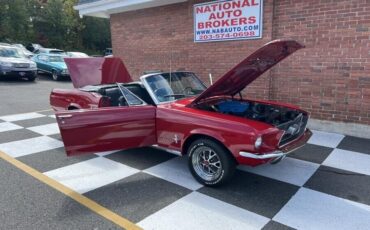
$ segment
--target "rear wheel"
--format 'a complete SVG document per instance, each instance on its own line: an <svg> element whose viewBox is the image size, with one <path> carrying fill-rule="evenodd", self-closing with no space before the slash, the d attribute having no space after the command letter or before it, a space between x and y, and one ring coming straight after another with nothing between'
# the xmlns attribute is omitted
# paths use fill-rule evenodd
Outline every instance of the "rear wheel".
<svg viewBox="0 0 370 230"><path fill-rule="evenodd" d="M230 153L221 145L214 141L207 139L198 139L191 144L188 150L188 154L189 158L188 164L191 172L195 179L201 183L208 186L218 186L227 182L233 175L235 171L236 164Z"/></svg>
<svg viewBox="0 0 370 230"><path fill-rule="evenodd" d="M52 76L53 80L58 81L62 78L58 75L57 71L53 70L52 72Z"/></svg>

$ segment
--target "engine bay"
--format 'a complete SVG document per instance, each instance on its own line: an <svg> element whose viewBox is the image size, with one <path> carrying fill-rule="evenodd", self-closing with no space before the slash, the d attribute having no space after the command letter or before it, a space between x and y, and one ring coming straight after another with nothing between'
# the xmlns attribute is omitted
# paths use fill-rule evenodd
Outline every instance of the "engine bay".
<svg viewBox="0 0 370 230"><path fill-rule="evenodd" d="M227 114L254 120L270 124L277 127L281 125L285 124L294 120L302 114L302 112L297 110L292 109L280 106L261 103L258 102L232 99L226 99L205 103L200 104L198 108L204 110Z"/></svg>

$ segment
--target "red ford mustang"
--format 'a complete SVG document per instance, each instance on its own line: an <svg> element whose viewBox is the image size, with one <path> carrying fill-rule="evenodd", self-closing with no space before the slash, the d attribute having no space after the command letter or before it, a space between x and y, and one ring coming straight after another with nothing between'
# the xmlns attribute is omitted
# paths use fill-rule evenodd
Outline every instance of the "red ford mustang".
<svg viewBox="0 0 370 230"><path fill-rule="evenodd" d="M53 89L50 98L51 106L56 112L56 117L68 156L87 153L134 148L144 146L155 146L180 154L187 154L189 158L189 167L192 174L199 182L209 186L215 186L224 183L232 176L237 164L256 166L261 164L278 162L290 152L304 145L312 134L306 127L309 114L295 106L270 101L250 100L242 97L241 91L248 85L270 68L304 46L293 40L275 40L263 46L229 71L214 84L207 88L192 72L151 73L140 77L140 81L133 81L121 60L117 58L92 58L66 59L69 70L75 89Z"/></svg>

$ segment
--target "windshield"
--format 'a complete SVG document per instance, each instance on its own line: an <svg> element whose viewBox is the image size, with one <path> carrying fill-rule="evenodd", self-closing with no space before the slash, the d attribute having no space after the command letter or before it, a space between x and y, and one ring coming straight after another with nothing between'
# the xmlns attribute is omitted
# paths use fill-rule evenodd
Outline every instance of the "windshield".
<svg viewBox="0 0 370 230"><path fill-rule="evenodd" d="M49 53L52 54L62 54L65 52L61 50L50 50Z"/></svg>
<svg viewBox="0 0 370 230"><path fill-rule="evenodd" d="M13 46L14 46L21 49L22 50L28 50L21 44L13 44Z"/></svg>
<svg viewBox="0 0 370 230"><path fill-rule="evenodd" d="M69 52L66 54L70 57L79 58L89 57L87 54L79 52Z"/></svg>
<svg viewBox="0 0 370 230"><path fill-rule="evenodd" d="M197 95L203 92L206 88L204 84L198 79L194 73L186 72L177 72L173 73L163 73L146 77L145 80L153 94L158 103L170 101L174 101L174 100L186 97L193 96Z"/></svg>
<svg viewBox="0 0 370 230"><path fill-rule="evenodd" d="M0 56L3 57L21 58L25 57L24 56L20 51L18 48L6 48L0 47Z"/></svg>
<svg viewBox="0 0 370 230"><path fill-rule="evenodd" d="M49 56L49 62L64 62L64 58L61 56Z"/></svg>

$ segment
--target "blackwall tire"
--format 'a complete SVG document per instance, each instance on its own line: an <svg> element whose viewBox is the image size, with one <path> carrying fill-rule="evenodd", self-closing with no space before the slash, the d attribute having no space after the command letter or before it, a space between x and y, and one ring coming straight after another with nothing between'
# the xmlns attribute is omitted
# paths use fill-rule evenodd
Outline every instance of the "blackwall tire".
<svg viewBox="0 0 370 230"><path fill-rule="evenodd" d="M52 77L54 81L59 81L60 79L60 75L59 77L57 73L54 69L52 72Z"/></svg>
<svg viewBox="0 0 370 230"><path fill-rule="evenodd" d="M213 187L219 186L228 182L233 175L235 171L236 165L235 161L231 155L225 147L221 145L216 142L209 139L198 139L192 143L188 149L188 157L189 155L188 165L191 173L196 180L202 184Z"/></svg>
<svg viewBox="0 0 370 230"><path fill-rule="evenodd" d="M27 80L31 82L35 81L36 77L34 76L30 76L26 78L28 79Z"/></svg>

